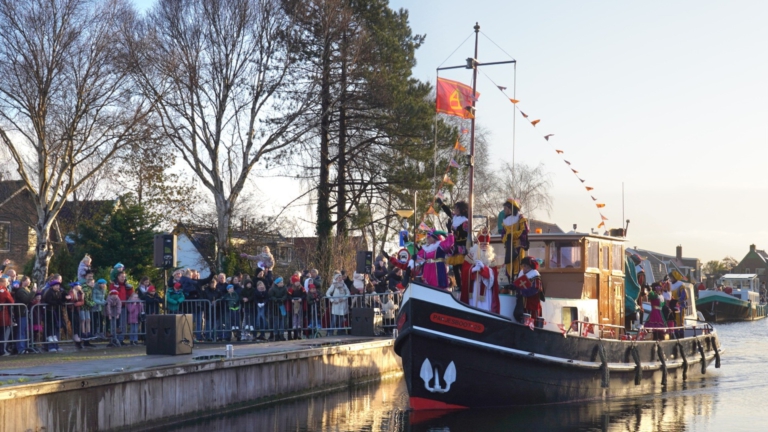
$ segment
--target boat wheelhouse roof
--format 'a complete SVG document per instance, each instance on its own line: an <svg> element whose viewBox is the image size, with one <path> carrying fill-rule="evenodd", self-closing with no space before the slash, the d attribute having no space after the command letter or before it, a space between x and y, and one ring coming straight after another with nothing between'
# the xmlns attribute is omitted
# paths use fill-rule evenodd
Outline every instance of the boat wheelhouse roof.
<svg viewBox="0 0 768 432"><path fill-rule="evenodd" d="M752 279L758 277L758 275L756 274L725 274L727 275L723 275L720 279Z"/></svg>

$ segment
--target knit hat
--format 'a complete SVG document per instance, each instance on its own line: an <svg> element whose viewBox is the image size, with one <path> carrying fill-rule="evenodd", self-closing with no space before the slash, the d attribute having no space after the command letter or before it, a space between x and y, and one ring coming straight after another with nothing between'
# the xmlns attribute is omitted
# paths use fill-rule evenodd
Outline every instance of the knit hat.
<svg viewBox="0 0 768 432"><path fill-rule="evenodd" d="M152 293L156 292L156 290L154 286L150 286L148 289L149 294L150 293Z"/></svg>
<svg viewBox="0 0 768 432"><path fill-rule="evenodd" d="M52 287L58 285L60 286L61 284L61 282L57 280L53 280L49 282L49 287Z"/></svg>
<svg viewBox="0 0 768 432"><path fill-rule="evenodd" d="M107 282L104 278L100 279L95 283L100 284L105 284L106 286Z"/></svg>
<svg viewBox="0 0 768 432"><path fill-rule="evenodd" d="M227 287L227 291L231 290L230 289L234 290L234 285L230 284Z"/></svg>
<svg viewBox="0 0 768 432"><path fill-rule="evenodd" d="M277 277L274 281L275 285L276 284L283 282L283 278L281 277ZM293 281L293 276L291 280Z"/></svg>
<svg viewBox="0 0 768 432"><path fill-rule="evenodd" d="M122 268L126 267L121 263L117 263L114 267L114 269Z"/></svg>
<svg viewBox="0 0 768 432"><path fill-rule="evenodd" d="M296 275L292 275L290 280L292 284L300 281L300 277Z"/></svg>
<svg viewBox="0 0 768 432"><path fill-rule="evenodd" d="M82 285L78 282L76 281L69 284L70 289L71 288L75 288L73 287L78 286Z"/></svg>
<svg viewBox="0 0 768 432"><path fill-rule="evenodd" d="M176 288L181 288L181 283L177 282L176 282L173 287Z"/></svg>
<svg viewBox="0 0 768 432"><path fill-rule="evenodd" d="M309 290L310 289L315 288L315 286L311 281L308 285Z"/></svg>

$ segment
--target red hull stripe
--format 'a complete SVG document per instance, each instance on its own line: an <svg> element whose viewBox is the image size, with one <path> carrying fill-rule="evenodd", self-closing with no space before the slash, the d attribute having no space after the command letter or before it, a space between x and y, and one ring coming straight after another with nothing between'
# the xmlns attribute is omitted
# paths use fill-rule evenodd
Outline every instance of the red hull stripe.
<svg viewBox="0 0 768 432"><path fill-rule="evenodd" d="M444 325L469 331L477 333L484 333L484 326L483 324L438 313L432 313L429 318L432 322Z"/></svg>
<svg viewBox="0 0 768 432"><path fill-rule="evenodd" d="M410 399L410 405L411 409L416 410L447 410L464 409L468 409L468 407L459 405L450 404L425 398L415 397L411 396Z"/></svg>

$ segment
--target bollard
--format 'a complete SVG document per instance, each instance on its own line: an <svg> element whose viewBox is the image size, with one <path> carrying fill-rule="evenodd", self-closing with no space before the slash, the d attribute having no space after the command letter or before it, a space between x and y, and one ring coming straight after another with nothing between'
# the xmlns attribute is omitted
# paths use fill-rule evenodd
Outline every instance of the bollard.
<svg viewBox="0 0 768 432"><path fill-rule="evenodd" d="M226 345L226 358L229 359L233 358L234 356L234 352L233 345Z"/></svg>

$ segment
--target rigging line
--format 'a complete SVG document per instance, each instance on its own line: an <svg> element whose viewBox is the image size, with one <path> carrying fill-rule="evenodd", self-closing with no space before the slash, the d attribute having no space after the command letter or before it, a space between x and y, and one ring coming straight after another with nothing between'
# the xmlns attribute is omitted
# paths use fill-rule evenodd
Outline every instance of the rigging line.
<svg viewBox="0 0 768 432"><path fill-rule="evenodd" d="M491 78L484 72L480 69L478 69L485 77L490 80L503 95L509 100L510 98L509 97L503 89L494 82L492 78ZM547 141L547 142L550 146L551 147L556 150L555 146L540 132L538 134ZM604 217L600 208L597 208L597 212L601 217L601 222L605 222ZM513 109L516 111L522 112L522 111L518 106L517 104L513 104ZM584 181L578 176L578 174L574 172L572 172L576 178L580 180L583 185ZM586 191L589 196L592 197L589 193L589 191ZM564 157L563 160L565 160Z"/></svg>
<svg viewBox="0 0 768 432"><path fill-rule="evenodd" d="M500 46L493 41L488 35L481 31L479 32L484 36L494 45L498 48L512 60L516 60L515 61L517 60L507 52Z"/></svg>
<svg viewBox="0 0 768 432"><path fill-rule="evenodd" d="M449 55L438 67L438 69L444 65L453 55L454 54L472 37L474 33L474 31L469 34L469 36Z"/></svg>

